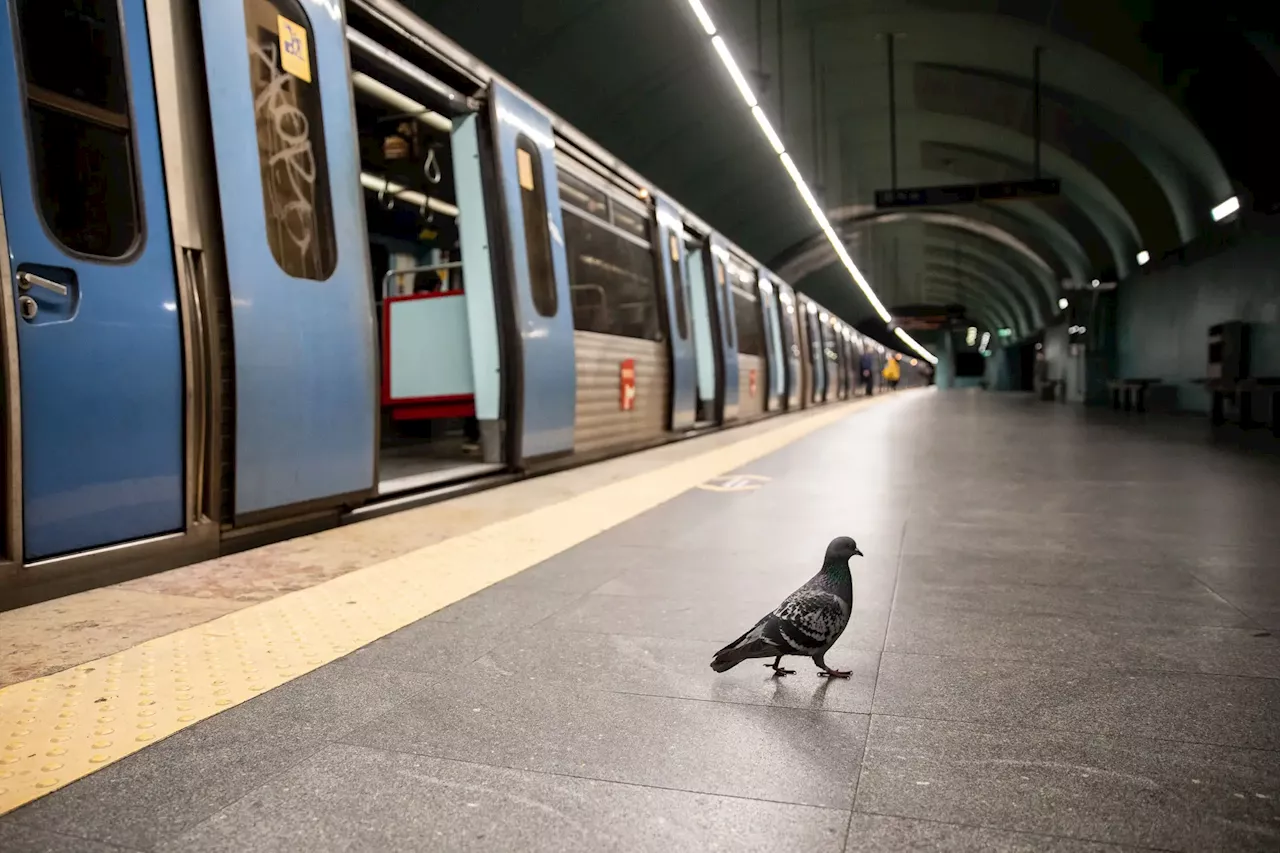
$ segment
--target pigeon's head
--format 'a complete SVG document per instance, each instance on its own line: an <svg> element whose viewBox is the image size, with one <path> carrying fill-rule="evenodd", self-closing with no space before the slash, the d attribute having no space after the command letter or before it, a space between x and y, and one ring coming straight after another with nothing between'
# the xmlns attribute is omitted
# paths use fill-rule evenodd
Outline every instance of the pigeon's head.
<svg viewBox="0 0 1280 853"><path fill-rule="evenodd" d="M848 537L838 537L829 544L826 553L826 562L847 562L852 556L863 556L853 539Z"/></svg>

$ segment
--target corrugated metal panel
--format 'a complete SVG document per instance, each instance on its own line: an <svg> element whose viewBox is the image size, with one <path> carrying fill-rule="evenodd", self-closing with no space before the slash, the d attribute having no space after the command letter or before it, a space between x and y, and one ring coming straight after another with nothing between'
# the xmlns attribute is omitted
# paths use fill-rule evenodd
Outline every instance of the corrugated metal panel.
<svg viewBox="0 0 1280 853"><path fill-rule="evenodd" d="M576 401L574 435L574 453L588 453L656 438L666 431L669 387L667 348L664 344L645 340L578 331L575 335L576 367ZM631 411L622 411L620 404L621 386L620 377L621 362L633 358L635 365L635 405Z"/></svg>
<svg viewBox="0 0 1280 853"><path fill-rule="evenodd" d="M739 406L738 415L741 420L755 417L765 412L766 378L763 358L739 353L738 357L739 371ZM751 374L754 370L756 379L754 395L751 386Z"/></svg>

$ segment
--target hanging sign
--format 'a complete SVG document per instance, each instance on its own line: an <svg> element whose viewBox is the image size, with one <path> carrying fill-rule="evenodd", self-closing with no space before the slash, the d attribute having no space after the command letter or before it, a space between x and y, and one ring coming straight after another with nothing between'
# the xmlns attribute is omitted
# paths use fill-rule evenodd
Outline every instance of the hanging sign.
<svg viewBox="0 0 1280 853"><path fill-rule="evenodd" d="M620 407L622 411L630 411L634 409L636 396L635 371L634 359L627 359L621 362L620 371Z"/></svg>

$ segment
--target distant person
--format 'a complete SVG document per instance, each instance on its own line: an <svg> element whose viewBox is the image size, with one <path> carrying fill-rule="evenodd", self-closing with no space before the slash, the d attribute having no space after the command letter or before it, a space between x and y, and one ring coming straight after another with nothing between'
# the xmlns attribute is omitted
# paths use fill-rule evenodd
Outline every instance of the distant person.
<svg viewBox="0 0 1280 853"><path fill-rule="evenodd" d="M900 369L897 357L890 356L883 370L883 375L891 390L896 390L900 380Z"/></svg>
<svg viewBox="0 0 1280 853"><path fill-rule="evenodd" d="M875 364L873 354L869 351L863 351L860 357L860 367L862 383L867 396L873 395L874 391L874 372Z"/></svg>

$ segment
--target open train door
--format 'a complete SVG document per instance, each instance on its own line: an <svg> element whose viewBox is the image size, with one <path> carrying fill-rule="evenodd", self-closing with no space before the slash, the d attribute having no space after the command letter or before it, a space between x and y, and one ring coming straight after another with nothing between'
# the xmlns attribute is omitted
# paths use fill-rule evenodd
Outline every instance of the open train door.
<svg viewBox="0 0 1280 853"><path fill-rule="evenodd" d="M494 131L499 190L504 208L510 276L518 333L516 357L508 363L518 364L517 403L513 421L516 444L512 462L569 452L573 450L576 394L574 327L563 226L555 164L553 128L549 117L519 94L496 81L492 84L490 103Z"/></svg>
<svg viewBox="0 0 1280 853"><path fill-rule="evenodd" d="M235 367L234 510L237 520L297 505L332 506L360 501L374 491L377 391L369 265L345 28L340 4L286 0L200 0L201 25L230 292Z"/></svg>
<svg viewBox="0 0 1280 853"><path fill-rule="evenodd" d="M736 419L739 406L739 378L736 327L728 266L729 252L722 238L713 233L709 237L711 252L712 278L710 288L713 293L716 310L723 379L719 401L719 422L724 423Z"/></svg>
<svg viewBox="0 0 1280 853"><path fill-rule="evenodd" d="M665 199L660 197L655 200L659 232L657 241L663 273L670 358L671 398L669 429L676 431L692 428L696 423L698 396L693 323L690 314L690 299L683 223L675 207Z"/></svg>

